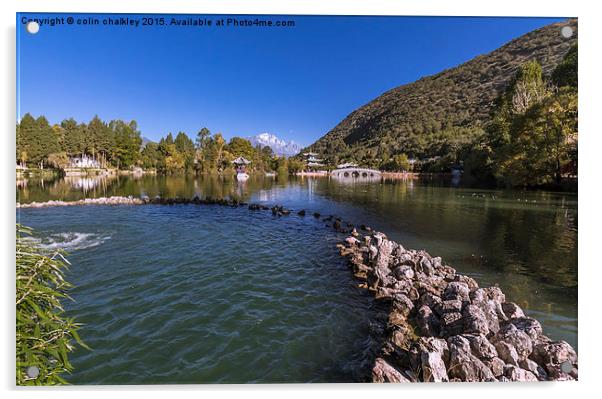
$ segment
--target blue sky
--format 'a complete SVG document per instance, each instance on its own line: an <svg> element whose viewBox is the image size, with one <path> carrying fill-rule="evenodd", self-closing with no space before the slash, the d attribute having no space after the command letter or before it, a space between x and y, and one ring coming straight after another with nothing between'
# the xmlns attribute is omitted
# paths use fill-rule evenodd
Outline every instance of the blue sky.
<svg viewBox="0 0 602 399"><path fill-rule="evenodd" d="M88 121L97 114L106 121L113 119L136 120L143 136L156 140L170 132L184 131L192 137L204 126L229 138L236 136L249 136L266 131L307 146L324 135L351 112L389 89L462 63L480 54L486 53L523 34L563 18L500 18L260 16L264 20L294 20L295 27L199 27L147 26L141 27L73 25L42 26L36 35L26 33L21 18L73 17L77 20L89 16L81 14L28 14L17 15L17 31L18 119L28 111L35 116L44 115L53 123L72 117L79 121ZM100 21L127 15L90 14ZM194 16L164 15L167 24L172 17L183 19ZM205 16L214 21L228 16ZM144 15L129 15L140 19Z"/></svg>

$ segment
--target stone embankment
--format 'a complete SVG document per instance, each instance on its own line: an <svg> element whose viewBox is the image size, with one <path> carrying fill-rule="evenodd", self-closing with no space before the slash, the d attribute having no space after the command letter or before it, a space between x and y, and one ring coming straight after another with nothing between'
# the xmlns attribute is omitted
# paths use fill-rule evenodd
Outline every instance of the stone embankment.
<svg viewBox="0 0 602 399"><path fill-rule="evenodd" d="M338 245L341 255L347 258L360 288L369 290L377 301L382 301L387 308L387 319L373 338L377 342L383 343L373 363L372 382L392 382L501 381L577 380L578 375L577 354L565 341L555 341L544 335L541 324L536 320L527 316L517 304L507 300L503 292L497 287L481 288L473 278L459 273L439 257L433 257L424 251L410 250L364 225L358 227L333 215L323 217L320 213L303 210L295 211L278 205L250 204L233 199L144 197L136 198L130 196L87 199L72 202L52 201L41 203L17 204L17 208L39 208L55 206L92 205L140 205L147 204L168 205L183 204L214 205L234 207L248 206L249 211L270 211L276 218L295 214L300 217L310 216L341 234L352 234ZM358 230L367 233L361 236Z"/></svg>
<svg viewBox="0 0 602 399"><path fill-rule="evenodd" d="M543 334L542 327L538 321L526 315L518 305L509 301L498 287L481 288L473 278L458 273L452 267L445 265L440 257L433 257L424 251L408 250L377 231L362 237L355 231L339 247L342 255L348 258L355 277L361 281L360 287L368 289L377 300L386 301L390 306L387 322L383 329L383 344L372 369L372 382L521 381L577 380L577 354L570 345L563 341L554 341Z"/></svg>

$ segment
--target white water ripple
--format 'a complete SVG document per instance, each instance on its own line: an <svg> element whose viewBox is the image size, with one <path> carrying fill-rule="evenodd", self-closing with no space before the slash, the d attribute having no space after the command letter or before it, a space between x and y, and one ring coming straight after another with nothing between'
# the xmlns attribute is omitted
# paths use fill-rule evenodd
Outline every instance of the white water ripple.
<svg viewBox="0 0 602 399"><path fill-rule="evenodd" d="M105 235L92 233L74 232L61 232L63 233L50 234L42 238L32 238L31 240L37 244L42 249L50 251L61 249L70 252L89 248L98 246L111 239L111 235Z"/></svg>

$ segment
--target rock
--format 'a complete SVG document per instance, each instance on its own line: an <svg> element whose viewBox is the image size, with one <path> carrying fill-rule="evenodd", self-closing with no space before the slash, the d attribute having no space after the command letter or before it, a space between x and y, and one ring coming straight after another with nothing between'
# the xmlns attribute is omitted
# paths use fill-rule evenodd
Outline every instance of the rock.
<svg viewBox="0 0 602 399"><path fill-rule="evenodd" d="M493 300L500 303L504 303L505 301L505 296L499 287L489 287L484 289L489 299Z"/></svg>
<svg viewBox="0 0 602 399"><path fill-rule="evenodd" d="M504 375L511 381L523 381L521 382L530 381L538 381L537 377L532 373L519 367L512 365L507 365L504 369Z"/></svg>
<svg viewBox="0 0 602 399"><path fill-rule="evenodd" d="M378 383L389 383L412 382L404 376L401 372L386 361L382 358L378 358L375 360L375 364L372 370L372 381Z"/></svg>
<svg viewBox="0 0 602 399"><path fill-rule="evenodd" d="M446 313L441 316L440 321L441 328L440 335L442 337L447 337L457 335L462 333L464 328L462 314L458 312L449 312L451 313Z"/></svg>
<svg viewBox="0 0 602 399"><path fill-rule="evenodd" d="M301 210L296 213L300 216L304 216L306 215L306 211L303 209Z"/></svg>
<svg viewBox="0 0 602 399"><path fill-rule="evenodd" d="M463 312L464 326L464 332L469 333L481 334L485 335L489 334L488 322L483 311L478 306L470 304L466 306Z"/></svg>
<svg viewBox="0 0 602 399"><path fill-rule="evenodd" d="M477 282L470 277L459 274L439 258L433 258L425 251L407 250L380 233L375 232L357 239L353 233L338 247L349 260L355 276L367 280L361 286L368 289L376 298L391 301L385 316L375 323L379 327L370 331L375 334L375 342L381 342L379 360L374 364L373 379L380 382L391 381L501 381L568 380L577 379L577 355L565 341L552 341L544 335L539 321L526 316L521 308L513 302L507 302L504 294L499 287L479 288Z"/></svg>
<svg viewBox="0 0 602 399"><path fill-rule="evenodd" d="M539 381L544 381L548 379L548 376L546 372L543 367L539 366L536 362L530 359L519 360L519 366L523 369L529 371L535 375Z"/></svg>
<svg viewBox="0 0 602 399"><path fill-rule="evenodd" d="M498 354L494 345L489 342L485 335L473 334L463 334L461 335L469 341L470 347L472 354L482 360L491 360L497 358Z"/></svg>
<svg viewBox="0 0 602 399"><path fill-rule="evenodd" d="M422 335L429 337L434 337L439 336L440 332L440 321L437 317L433 312L430 307L424 305L419 308L416 318L416 323Z"/></svg>
<svg viewBox="0 0 602 399"><path fill-rule="evenodd" d="M444 292L443 297L444 300L458 299L462 301L469 301L469 289L467 284L462 282L450 282Z"/></svg>
<svg viewBox="0 0 602 399"><path fill-rule="evenodd" d="M440 353L436 352L424 351L421 355L421 362L423 377L424 382L445 382L449 381L447 373L445 364Z"/></svg>
<svg viewBox="0 0 602 399"><path fill-rule="evenodd" d="M510 319L513 318L520 318L525 317L525 315L522 309L516 304L512 302L505 302L501 304L503 311L506 317Z"/></svg>
<svg viewBox="0 0 602 399"><path fill-rule="evenodd" d="M505 365L506 365L503 360L498 357L494 357L493 359L489 360L483 360L483 363L492 371L493 375L497 378L501 376L503 376L504 372Z"/></svg>
<svg viewBox="0 0 602 399"><path fill-rule="evenodd" d="M514 347L506 342L500 341L495 344L495 348L500 358L506 363L512 365L518 365L519 359L518 353Z"/></svg>
<svg viewBox="0 0 602 399"><path fill-rule="evenodd" d="M360 242L357 238L350 236L345 239L345 241L348 245L352 247L357 246L361 243Z"/></svg>
<svg viewBox="0 0 602 399"><path fill-rule="evenodd" d="M414 308L414 303L404 294L397 294L393 296L392 311L400 313L405 319L409 315Z"/></svg>
<svg viewBox="0 0 602 399"><path fill-rule="evenodd" d="M478 283L472 278L468 276L464 275L455 275L454 280L456 282L460 282L466 284L469 290L469 291L473 291L479 288Z"/></svg>
<svg viewBox="0 0 602 399"><path fill-rule="evenodd" d="M396 267L393 272L394 276L398 279L413 279L415 275L414 271L410 266L406 265L403 265Z"/></svg>
<svg viewBox="0 0 602 399"><path fill-rule="evenodd" d="M440 297L431 293L426 293L420 296L420 306L425 305L434 310L440 315L443 314L439 312L439 310L442 302Z"/></svg>
<svg viewBox="0 0 602 399"><path fill-rule="evenodd" d="M508 324L503 327L492 337L492 341L495 345L499 354L498 343L503 342L507 344L515 349L519 360L528 358L533 349L532 342L530 336L523 331L518 329L514 324ZM507 360L500 354L500 356L503 360Z"/></svg>
<svg viewBox="0 0 602 399"><path fill-rule="evenodd" d="M441 315L445 313L449 313L454 312L460 313L462 309L462 301L461 301L457 299L453 299L451 300L440 301L437 308L435 308L437 312Z"/></svg>
<svg viewBox="0 0 602 399"><path fill-rule="evenodd" d="M564 341L551 341L540 338L534 345L533 352L530 358L538 364L542 366L551 379L558 380L567 380L576 379L578 374L577 367L577 355L571 346ZM570 372L565 369L571 368Z"/></svg>
<svg viewBox="0 0 602 399"><path fill-rule="evenodd" d="M427 276L431 276L435 273L435 269L434 269L430 260L426 256L422 256L418 262L416 266L416 270L417 272L426 274Z"/></svg>
<svg viewBox="0 0 602 399"><path fill-rule="evenodd" d="M381 286L377 286L374 298L377 300L392 300L398 293L395 289Z"/></svg>
<svg viewBox="0 0 602 399"><path fill-rule="evenodd" d="M536 341L543 332L541 324L536 320L532 318L528 317L521 317L517 318L513 318L509 320L509 323L513 324L516 328L520 330L525 332L531 339L531 340Z"/></svg>
<svg viewBox="0 0 602 399"><path fill-rule="evenodd" d="M462 381L472 382L475 381L490 381L495 379L491 370L479 359L470 353L470 345L467 339L461 336L453 336L448 339L448 343L450 354L450 359L448 369L448 375L452 378L456 378Z"/></svg>

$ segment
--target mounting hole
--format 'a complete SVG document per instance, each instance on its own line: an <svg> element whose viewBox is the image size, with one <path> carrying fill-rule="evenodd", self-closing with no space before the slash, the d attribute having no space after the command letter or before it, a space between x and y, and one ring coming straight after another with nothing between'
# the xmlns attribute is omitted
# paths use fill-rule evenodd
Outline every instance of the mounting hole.
<svg viewBox="0 0 602 399"><path fill-rule="evenodd" d="M561 370L565 373L570 373L573 369L573 365L568 361L566 361L561 364Z"/></svg>
<svg viewBox="0 0 602 399"><path fill-rule="evenodd" d="M39 368L35 366L30 366L26 369L26 373L29 378L36 378L39 376L40 372Z"/></svg>
<svg viewBox="0 0 602 399"><path fill-rule="evenodd" d="M26 24L26 28L27 32L31 34L35 34L39 32L40 26L37 21L31 21Z"/></svg>
<svg viewBox="0 0 602 399"><path fill-rule="evenodd" d="M569 26L563 26L561 30L561 35L565 38L569 38L573 36L573 29Z"/></svg>

